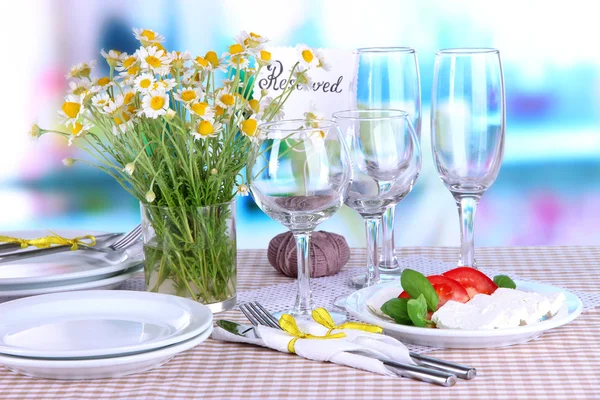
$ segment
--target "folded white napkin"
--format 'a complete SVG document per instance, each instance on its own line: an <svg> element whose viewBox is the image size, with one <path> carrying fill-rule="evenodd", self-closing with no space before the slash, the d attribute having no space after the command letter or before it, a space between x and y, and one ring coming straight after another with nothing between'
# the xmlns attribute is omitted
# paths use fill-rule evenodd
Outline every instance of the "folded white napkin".
<svg viewBox="0 0 600 400"><path fill-rule="evenodd" d="M346 337L334 339L298 339L294 347L296 354L307 359L318 361L326 361L389 376L395 376L395 374L388 370L381 361L361 355L351 354L346 351L360 350L372 356L385 357L400 363L415 364L410 357L408 349L399 341L385 335L349 329L335 330L331 333L345 332ZM281 352L288 353L288 343L295 337L281 330L258 325L257 329L261 339L252 339L236 335L216 326L211 337L216 340L253 344L273 349ZM306 321L297 321L298 326L302 332L314 335L323 336L328 332L326 328L314 322Z"/></svg>

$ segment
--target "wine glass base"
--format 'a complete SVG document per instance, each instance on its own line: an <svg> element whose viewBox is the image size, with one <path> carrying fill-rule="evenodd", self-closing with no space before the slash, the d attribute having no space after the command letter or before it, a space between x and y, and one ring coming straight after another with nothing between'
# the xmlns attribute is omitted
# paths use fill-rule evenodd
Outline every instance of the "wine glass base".
<svg viewBox="0 0 600 400"><path fill-rule="evenodd" d="M350 286L356 289L361 289L367 287L367 278L366 274L361 274L363 275L356 276L349 279ZM383 283L395 281L399 281L400 274L389 274L380 274L380 282L378 283Z"/></svg>
<svg viewBox="0 0 600 400"><path fill-rule="evenodd" d="M297 322L302 321L307 321L314 322L311 315L301 314L294 314L293 310L288 310L280 312L275 313L271 314L278 320L279 320L283 314L288 314L292 315ZM340 324L348 320L345 313L329 310L327 310L336 324ZM348 296L343 296L346 297ZM345 298L344 301L345 303Z"/></svg>
<svg viewBox="0 0 600 400"><path fill-rule="evenodd" d="M390 261L380 261L378 266L380 271L381 272L391 274L399 274L401 273L401 269L399 261L398 261L397 257L392 257L394 258Z"/></svg>

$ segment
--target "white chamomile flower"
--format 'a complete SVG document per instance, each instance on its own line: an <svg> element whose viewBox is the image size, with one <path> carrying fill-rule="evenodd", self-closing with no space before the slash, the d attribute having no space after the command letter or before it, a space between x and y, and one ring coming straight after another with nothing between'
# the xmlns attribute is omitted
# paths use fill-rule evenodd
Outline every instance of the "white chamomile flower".
<svg viewBox="0 0 600 400"><path fill-rule="evenodd" d="M133 163L127 163L123 169L121 170L129 175L132 176L135 170L135 163L131 162Z"/></svg>
<svg viewBox="0 0 600 400"><path fill-rule="evenodd" d="M228 109L234 106L235 104L235 96L228 91L223 89L221 89L216 93L215 98L215 104L223 109Z"/></svg>
<svg viewBox="0 0 600 400"><path fill-rule="evenodd" d="M315 55L316 51L313 49L303 44L297 46L297 50L300 60L300 65L301 65L307 68L315 66L316 67L319 61Z"/></svg>
<svg viewBox="0 0 600 400"><path fill-rule="evenodd" d="M79 122L76 122L71 125L70 130L71 135L68 140L68 146L72 145L75 138L81 137L85 135L93 126L92 124L88 122L84 122L83 124Z"/></svg>
<svg viewBox="0 0 600 400"><path fill-rule="evenodd" d="M103 76L105 77L101 77L94 80L92 88L92 92L98 92L102 90L105 90L114 85L114 82L107 76Z"/></svg>
<svg viewBox="0 0 600 400"><path fill-rule="evenodd" d="M323 52L319 50L315 50L314 54L318 61L316 66L317 68L321 68L326 71L330 71L331 67L331 65L327 62L326 61Z"/></svg>
<svg viewBox="0 0 600 400"><path fill-rule="evenodd" d="M164 36L159 34L154 31L147 29L143 29L133 28L133 32L136 39L140 41L144 46L147 46L154 43L161 43L165 40Z"/></svg>
<svg viewBox="0 0 600 400"><path fill-rule="evenodd" d="M208 63L204 69L209 71L213 71L220 70L224 72L227 70L227 65L225 62L225 58L223 55L220 59L215 51L208 51L205 55L203 59Z"/></svg>
<svg viewBox="0 0 600 400"><path fill-rule="evenodd" d="M118 114L122 111L124 103L124 98L122 95L118 95L113 99L109 99L109 100L106 104L103 109L104 112L112 116Z"/></svg>
<svg viewBox="0 0 600 400"><path fill-rule="evenodd" d="M128 85L132 85L136 77L137 77L141 70L139 65L135 64L134 65L123 71L118 74L123 78L123 84Z"/></svg>
<svg viewBox="0 0 600 400"><path fill-rule="evenodd" d="M109 105L109 103L111 100L110 96L105 92L101 93L99 93L94 96L91 100L92 102L92 106L96 108L98 112L105 113L104 108L104 107Z"/></svg>
<svg viewBox="0 0 600 400"><path fill-rule="evenodd" d="M168 120L172 120L178 114L172 109L168 109L166 115L165 113L165 118Z"/></svg>
<svg viewBox="0 0 600 400"><path fill-rule="evenodd" d="M117 64L118 65L114 68L119 72L125 71L132 67L138 65L139 61L136 54L130 55L126 54L128 53L123 53L121 58Z"/></svg>
<svg viewBox="0 0 600 400"><path fill-rule="evenodd" d="M248 67L249 63L249 61L247 57L243 54L236 54L231 56L229 59L229 66L236 69L244 69Z"/></svg>
<svg viewBox="0 0 600 400"><path fill-rule="evenodd" d="M181 52L177 51L173 51L167 54L170 61L171 67L181 70L185 67L185 63L192 60L191 53L187 51Z"/></svg>
<svg viewBox="0 0 600 400"><path fill-rule="evenodd" d="M61 108L59 112L59 116L63 125L67 126L72 125L82 116L84 109L83 102L86 95L68 95L65 99Z"/></svg>
<svg viewBox="0 0 600 400"><path fill-rule="evenodd" d="M152 189L151 189L145 194L145 198L148 203L153 203L156 198L156 196Z"/></svg>
<svg viewBox="0 0 600 400"><path fill-rule="evenodd" d="M264 66L269 65L273 62L271 61L272 55L269 51L265 50L260 50L256 55L256 60L259 65Z"/></svg>
<svg viewBox="0 0 600 400"><path fill-rule="evenodd" d="M66 76L68 79L77 78L85 78L89 79L91 71L96 66L96 62L97 61L93 60L88 63L80 63L73 66L70 71Z"/></svg>
<svg viewBox="0 0 600 400"><path fill-rule="evenodd" d="M222 126L219 122L215 122L215 121L211 119L209 120L203 120L199 121L193 132L191 132L192 135L196 140L201 139L206 139L210 137L216 137L221 130Z"/></svg>
<svg viewBox="0 0 600 400"><path fill-rule="evenodd" d="M293 73L293 77L296 85L302 90L310 90L312 84L312 80L308 73L308 69L300 64Z"/></svg>
<svg viewBox="0 0 600 400"><path fill-rule="evenodd" d="M248 49L251 52L255 54L264 48L266 42L268 42L268 39L260 35L253 32L247 33L246 31L242 31L236 38L236 41L241 45Z"/></svg>
<svg viewBox="0 0 600 400"><path fill-rule="evenodd" d="M257 129L259 122L256 118L256 115L252 115L251 117L247 119L243 119L239 122L238 126L241 132L245 135L251 138L255 137L257 133Z"/></svg>
<svg viewBox="0 0 600 400"><path fill-rule="evenodd" d="M69 93L75 95L87 95L91 89L91 83L89 80L85 79L76 79L69 82Z"/></svg>
<svg viewBox="0 0 600 400"><path fill-rule="evenodd" d="M249 189L247 185L243 184L242 184L237 187L237 191L239 195L245 197L249 195Z"/></svg>
<svg viewBox="0 0 600 400"><path fill-rule="evenodd" d="M261 102L261 110L260 117L263 119L278 121L284 119L285 115L284 110L283 112L283 107L279 107L279 103L271 97L265 97Z"/></svg>
<svg viewBox="0 0 600 400"><path fill-rule="evenodd" d="M247 48L241 43L236 43L230 46L229 47L229 52L223 53L223 57L228 57L236 55L245 55L247 52Z"/></svg>
<svg viewBox="0 0 600 400"><path fill-rule="evenodd" d="M121 53L120 51L116 50L109 50L108 54L104 49L103 49L102 48L101 53L101 54L105 59L107 63L111 68L115 68L119 63L123 61L124 57L128 57L126 53Z"/></svg>
<svg viewBox="0 0 600 400"><path fill-rule="evenodd" d="M151 91L145 95L142 100L142 108L145 116L154 119L162 115L165 115L169 106L169 95L165 91L161 89Z"/></svg>
<svg viewBox="0 0 600 400"><path fill-rule="evenodd" d="M154 74L148 73L143 73L135 78L134 83L134 87L138 92L144 93L152 89L153 85L156 81Z"/></svg>
<svg viewBox="0 0 600 400"><path fill-rule="evenodd" d="M136 92L134 89L130 88L123 90L122 94L118 95L117 96L117 97L121 96L123 99L123 105L125 106L132 105L135 98Z"/></svg>
<svg viewBox="0 0 600 400"><path fill-rule="evenodd" d="M142 47L138 49L136 53L141 63L142 70L148 70L160 75L167 75L170 71L170 67L169 67L171 60L167 57L165 52L153 46L149 47Z"/></svg>
<svg viewBox="0 0 600 400"><path fill-rule="evenodd" d="M184 87L179 91L178 91L173 95L176 100L186 103L190 103L199 100L204 94L203 90L199 87Z"/></svg>
<svg viewBox="0 0 600 400"><path fill-rule="evenodd" d="M260 111L261 105L258 99L249 99L246 105L246 109L252 113L254 114L258 114Z"/></svg>
<svg viewBox="0 0 600 400"><path fill-rule="evenodd" d="M308 127L318 127L318 122L323 120L324 119L324 115L319 112L317 108L315 103L311 101L308 111L304 113L304 118Z"/></svg>
<svg viewBox="0 0 600 400"><path fill-rule="evenodd" d="M197 101L192 103L187 106L191 113L204 119L210 119L214 117L214 111L210 105L206 102Z"/></svg>
<svg viewBox="0 0 600 400"><path fill-rule="evenodd" d="M166 92L168 92L176 86L176 82L175 79L163 79L155 82L152 87L152 90L163 90Z"/></svg>
<svg viewBox="0 0 600 400"><path fill-rule="evenodd" d="M128 131L129 130L133 129L134 125L132 120L125 121L119 118L120 117L115 117L115 123L112 128L112 132L115 136L119 136L119 135ZM120 123L116 122L118 121L122 122Z"/></svg>

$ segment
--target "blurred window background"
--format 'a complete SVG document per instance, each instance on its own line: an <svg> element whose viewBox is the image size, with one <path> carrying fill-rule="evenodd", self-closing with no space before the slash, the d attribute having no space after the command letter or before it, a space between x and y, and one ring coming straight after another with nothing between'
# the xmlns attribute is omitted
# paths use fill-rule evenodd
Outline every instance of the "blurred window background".
<svg viewBox="0 0 600 400"><path fill-rule="evenodd" d="M270 38L272 46L305 43L312 47L351 49L368 46L407 46L416 48L419 56L423 99L423 171L413 191L396 209L396 246L457 245L460 237L455 201L439 179L432 161L429 134L429 110L435 51L444 47L495 47L501 50L505 77L507 112L505 157L498 179L482 198L476 220L476 246L600 244L600 52L597 45L600 29L593 3L587 0L555 1L408 0L370 1L331 0L283 1L73 0L3 1L0 6L3 45L0 150L0 230L79 228L113 231L126 230L140 221L138 203L107 175L80 164L66 169L60 160L81 155L58 136L47 135L34 142L26 135L32 122L56 128L56 114L68 85L64 77L72 64L96 59L104 69L100 48L132 52L138 47L130 28L150 28L166 36L166 49L189 50L196 56L212 49L222 53L240 30L254 31ZM262 213L250 197L238 198L238 242L240 248L265 248L273 235L287 230ZM319 228L343 234L352 248L364 246L364 229L360 216L346 207Z"/></svg>

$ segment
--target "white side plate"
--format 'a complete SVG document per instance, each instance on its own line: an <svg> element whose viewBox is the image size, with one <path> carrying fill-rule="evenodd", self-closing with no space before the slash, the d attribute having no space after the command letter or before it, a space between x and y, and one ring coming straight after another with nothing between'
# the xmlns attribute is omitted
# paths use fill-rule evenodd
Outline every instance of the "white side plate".
<svg viewBox="0 0 600 400"><path fill-rule="evenodd" d="M82 360L49 360L0 355L0 364L13 371L28 376L41 378L71 380L87 379L116 378L146 371L160 366L166 363L175 355L196 346L206 340L212 332L213 328L211 324L205 332L184 342L152 351L127 356Z"/></svg>
<svg viewBox="0 0 600 400"><path fill-rule="evenodd" d="M55 286L59 284L75 284L110 277L126 269L140 265L143 261L142 246L135 245L125 251L113 254L106 254L89 251L78 251L53 254L6 263L0 265L0 290L16 290L40 288L46 286ZM29 239L52 235L48 230L29 230L21 231L2 232L2 235ZM54 233L69 238L86 235L98 235L106 232L74 230L59 230ZM13 252L34 250L35 246L20 250L16 248Z"/></svg>
<svg viewBox="0 0 600 400"><path fill-rule="evenodd" d="M51 294L26 298L0 304L0 353L33 358L81 358L115 356L146 351L182 342L198 335L212 325L212 314L208 307L188 299L164 294L132 291L111 291L95 290Z"/></svg>
<svg viewBox="0 0 600 400"><path fill-rule="evenodd" d="M378 291L392 287L398 287L399 294L402 290L399 282L384 283L356 291L347 298L346 310L354 317L363 321L381 326L387 334L407 343L446 348L487 348L507 346L527 342L539 336L547 330L561 326L568 323L580 315L583 307L580 299L568 291L549 285L520 281L515 281L519 290L542 293L564 292L567 299L566 305L568 309L547 320L534 324L513 328L489 330L467 330L422 328L397 324L372 313L367 306L368 299L375 295Z"/></svg>
<svg viewBox="0 0 600 400"><path fill-rule="evenodd" d="M29 289L9 290L0 289L0 300L6 301L4 300L28 296L32 296L44 294L73 291L92 289L114 289L120 286L125 280L133 278L137 274L143 271L143 266L138 267L134 267L114 276L98 280L94 280L81 283L71 284L68 280L61 285L60 281L54 286L46 286L38 288Z"/></svg>

